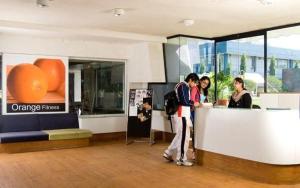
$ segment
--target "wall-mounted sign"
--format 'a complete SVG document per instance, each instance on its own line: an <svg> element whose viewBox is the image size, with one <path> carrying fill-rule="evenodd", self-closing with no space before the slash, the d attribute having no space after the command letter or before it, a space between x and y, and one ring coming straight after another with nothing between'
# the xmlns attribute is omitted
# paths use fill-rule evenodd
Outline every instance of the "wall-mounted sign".
<svg viewBox="0 0 300 188"><path fill-rule="evenodd" d="M4 114L23 113L52 112L67 112L68 92L67 88L68 84L68 79L67 75L68 69L68 59L65 57L45 56L37 55L9 54L4 54L3 57L2 73L3 77L2 83L3 91L2 109Z"/></svg>

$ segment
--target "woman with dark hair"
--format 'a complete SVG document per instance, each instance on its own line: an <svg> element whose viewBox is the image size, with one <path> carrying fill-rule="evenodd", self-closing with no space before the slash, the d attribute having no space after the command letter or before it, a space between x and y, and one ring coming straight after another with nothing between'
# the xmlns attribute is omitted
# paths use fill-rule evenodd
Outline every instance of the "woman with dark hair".
<svg viewBox="0 0 300 188"><path fill-rule="evenodd" d="M228 108L251 108L252 103L252 99L250 94L246 89L244 85L244 82L242 78L236 77L234 80L234 85L235 91L232 95L229 103Z"/></svg>
<svg viewBox="0 0 300 188"><path fill-rule="evenodd" d="M193 159L195 159L195 155L194 150L195 152L194 143L194 125L195 111L195 107L202 107L202 103L207 102L208 102L208 97L207 99L208 93L208 89L209 89L211 84L210 79L209 77L205 76L203 76L199 81L199 83L195 86L191 88L191 102L192 100L194 105L191 108L191 118L193 126L192 137L193 155Z"/></svg>
<svg viewBox="0 0 300 188"><path fill-rule="evenodd" d="M211 84L210 79L209 77L205 76L204 76L199 80L199 84L191 89L191 101L195 102L194 103L194 107L201 107L203 102L208 102L208 89L209 89Z"/></svg>
<svg viewBox="0 0 300 188"><path fill-rule="evenodd" d="M208 89L209 89L211 84L210 79L209 77L205 76L203 76L199 81L198 88L200 96L200 100L199 100L201 103L208 102Z"/></svg>

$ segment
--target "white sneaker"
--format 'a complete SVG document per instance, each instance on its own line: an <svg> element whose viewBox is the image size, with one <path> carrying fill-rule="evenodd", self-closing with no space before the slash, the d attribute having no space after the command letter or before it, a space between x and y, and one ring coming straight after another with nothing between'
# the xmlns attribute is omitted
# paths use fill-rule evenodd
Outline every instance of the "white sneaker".
<svg viewBox="0 0 300 188"><path fill-rule="evenodd" d="M183 161L177 160L176 164L179 166L193 166L193 163L188 161Z"/></svg>
<svg viewBox="0 0 300 188"><path fill-rule="evenodd" d="M163 155L164 158L170 162L173 162L173 159L171 155L169 155L165 152Z"/></svg>

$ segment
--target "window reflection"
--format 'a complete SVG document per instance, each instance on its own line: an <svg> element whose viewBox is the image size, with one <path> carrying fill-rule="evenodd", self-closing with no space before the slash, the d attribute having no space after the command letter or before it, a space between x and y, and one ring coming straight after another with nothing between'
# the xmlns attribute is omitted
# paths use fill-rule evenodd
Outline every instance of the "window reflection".
<svg viewBox="0 0 300 188"><path fill-rule="evenodd" d="M80 108L82 115L91 114L124 114L124 82L125 66L124 62L85 61L79 60L70 60L70 72L69 76L70 84L70 111L75 111Z"/></svg>
<svg viewBox="0 0 300 188"><path fill-rule="evenodd" d="M300 26L295 27L287 28L267 32L268 40L267 39L268 45L268 60L267 69L268 67L267 76L268 83L267 86L268 92L299 92L300 90L300 45Z"/></svg>
<svg viewBox="0 0 300 188"><path fill-rule="evenodd" d="M264 92L264 36L258 36L254 37L251 37L225 41L216 43L217 59L217 63L218 67L217 72L217 99L229 99L233 91L233 79L236 77L241 77L245 81L245 85L247 89L251 93L253 100L253 104L259 105L258 94Z"/></svg>

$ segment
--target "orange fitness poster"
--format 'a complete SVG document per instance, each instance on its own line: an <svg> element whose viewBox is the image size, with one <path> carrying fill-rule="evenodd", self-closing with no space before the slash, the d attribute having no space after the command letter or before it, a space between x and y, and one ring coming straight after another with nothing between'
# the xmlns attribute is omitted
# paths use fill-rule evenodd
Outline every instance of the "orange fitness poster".
<svg viewBox="0 0 300 188"><path fill-rule="evenodd" d="M3 97L4 106L3 112L10 113L25 113L48 112L66 112L67 96L66 94L67 90L67 58L63 57L59 57L31 55L11 54L3 54L3 76L4 74L3 85L5 90Z"/></svg>

